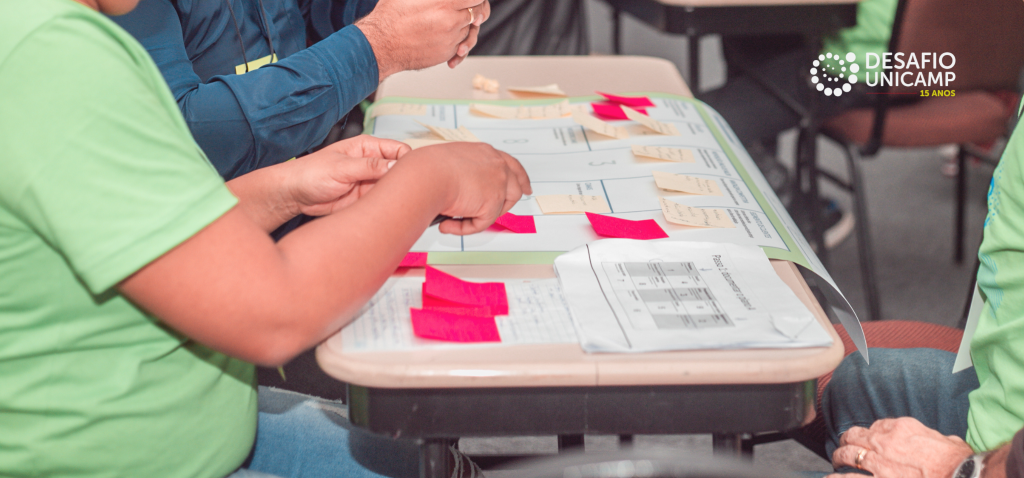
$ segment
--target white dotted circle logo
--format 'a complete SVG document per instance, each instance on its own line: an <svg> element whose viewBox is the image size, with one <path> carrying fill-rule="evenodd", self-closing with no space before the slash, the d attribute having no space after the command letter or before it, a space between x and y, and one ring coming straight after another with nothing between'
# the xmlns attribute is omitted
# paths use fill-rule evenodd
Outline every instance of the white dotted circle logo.
<svg viewBox="0 0 1024 478"><path fill-rule="evenodd" d="M813 62L810 70L811 80L817 90L822 92L827 96L840 96L851 91L852 85L857 83L860 67L856 62L856 53L849 52L843 57L838 54L827 53L821 54Z"/></svg>

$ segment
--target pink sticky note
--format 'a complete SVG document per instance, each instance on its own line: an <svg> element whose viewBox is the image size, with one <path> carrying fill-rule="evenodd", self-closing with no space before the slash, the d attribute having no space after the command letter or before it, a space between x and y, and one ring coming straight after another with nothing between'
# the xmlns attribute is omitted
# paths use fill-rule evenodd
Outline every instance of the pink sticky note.
<svg viewBox="0 0 1024 478"><path fill-rule="evenodd" d="M655 220L651 219L636 221L596 214L587 212L586 215L596 233L602 236L616 238L639 239L644 240L665 238L669 237Z"/></svg>
<svg viewBox="0 0 1024 478"><path fill-rule="evenodd" d="M496 220L495 224L499 225L515 233L537 233L534 218L533 216L522 216L506 213L501 216Z"/></svg>
<svg viewBox="0 0 1024 478"><path fill-rule="evenodd" d="M496 315L489 306L470 306L448 301L428 295L425 291L425 284L424 282L422 298L422 308L426 310L431 310L444 312L459 315L478 317L492 317Z"/></svg>
<svg viewBox="0 0 1024 478"><path fill-rule="evenodd" d="M493 317L477 317L465 316L436 311L410 308L414 334L419 337L454 342L500 342L501 339Z"/></svg>
<svg viewBox="0 0 1024 478"><path fill-rule="evenodd" d="M607 100L617 104L629 106L634 108L639 107L653 107L655 106L648 97L629 97L613 95L597 91L596 93L606 98Z"/></svg>
<svg viewBox="0 0 1024 478"><path fill-rule="evenodd" d="M483 283L467 282L429 266L426 266L426 279L423 289L424 294L460 304L471 306L488 306L495 315L508 315L507 297L504 283Z"/></svg>
<svg viewBox="0 0 1024 478"><path fill-rule="evenodd" d="M409 252L403 259L399 265L399 267L425 267L427 264L427 253L421 253Z"/></svg>
<svg viewBox="0 0 1024 478"><path fill-rule="evenodd" d="M591 103L592 108L596 116L602 119L611 120L624 120L628 119L620 105L606 102L599 103ZM645 108L633 108L637 111L647 116L646 109Z"/></svg>

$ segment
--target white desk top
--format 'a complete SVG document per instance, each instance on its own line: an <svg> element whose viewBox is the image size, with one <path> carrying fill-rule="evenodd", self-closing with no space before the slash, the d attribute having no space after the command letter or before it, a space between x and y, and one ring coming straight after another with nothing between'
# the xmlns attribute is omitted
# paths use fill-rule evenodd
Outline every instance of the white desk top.
<svg viewBox="0 0 1024 478"><path fill-rule="evenodd" d="M635 354L587 354L576 344L559 344L397 352L345 352L338 333L317 348L317 361L326 373L340 380L364 386L390 388L529 387L548 386L647 385L789 383L813 379L834 369L843 358L844 346L793 264L785 261L771 261L776 271L832 335L834 344L827 348L694 351ZM407 96L446 99L485 99L512 98L503 87L540 85L555 82L570 96L592 95L595 89L612 93L658 91L690 96L690 91L674 66L669 61L644 57L586 56L578 57L471 57L453 71L443 65L418 72L403 72L384 81L376 97ZM462 278L539 278L554 277L551 265L510 266L480 265L438 267ZM472 89L471 78L478 73L503 82L498 94L486 94ZM422 270L412 270L411 274L423 274Z"/></svg>

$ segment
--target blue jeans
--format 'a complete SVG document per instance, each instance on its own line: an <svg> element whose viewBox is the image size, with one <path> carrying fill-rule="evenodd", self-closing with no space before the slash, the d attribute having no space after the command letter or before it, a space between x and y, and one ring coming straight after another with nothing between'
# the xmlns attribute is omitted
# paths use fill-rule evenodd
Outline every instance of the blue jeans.
<svg viewBox="0 0 1024 478"><path fill-rule="evenodd" d="M829 436L826 446L829 456L838 448L840 436L852 426L870 427L876 420L885 418L912 417L945 435L956 435L964 439L967 430L968 394L980 386L973 367L955 374L951 373L956 354L945 351L927 348L901 349L872 348L869 352L871 364L866 364L858 352L846 357L835 371L822 396L822 409Z"/></svg>
<svg viewBox="0 0 1024 478"><path fill-rule="evenodd" d="M372 443L372 453L377 453L384 462L406 461L402 464L406 469L419 465L414 461L408 464L407 459L414 459L417 455L408 451L411 443L402 443L382 437L371 436L365 432L354 430L347 418L347 407L339 403L288 391L266 387L258 387L258 427L254 448L247 462L227 478L314 478L339 476L348 478L383 477L361 466L354 458L350 450L350 439L358 444Z"/></svg>

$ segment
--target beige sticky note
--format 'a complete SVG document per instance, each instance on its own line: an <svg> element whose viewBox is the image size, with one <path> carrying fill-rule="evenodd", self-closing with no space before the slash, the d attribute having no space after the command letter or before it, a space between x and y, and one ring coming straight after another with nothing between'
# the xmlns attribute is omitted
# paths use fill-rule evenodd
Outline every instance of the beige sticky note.
<svg viewBox="0 0 1024 478"><path fill-rule="evenodd" d="M701 208L694 208L673 202L663 198L659 198L664 216L668 222L679 225L696 227L717 228L735 228L735 225L723 209Z"/></svg>
<svg viewBox="0 0 1024 478"><path fill-rule="evenodd" d="M549 85L530 87L509 87L508 91L516 93L523 93L541 95L566 97L566 93L559 88L557 84L549 84Z"/></svg>
<svg viewBox="0 0 1024 478"><path fill-rule="evenodd" d="M644 157L668 161L691 163L696 162L693 152L689 149L668 147L650 146L633 145L631 149L634 155Z"/></svg>
<svg viewBox="0 0 1024 478"><path fill-rule="evenodd" d="M600 196L580 195L540 195L534 197L544 214L581 214L587 212L604 214L612 212L604 198Z"/></svg>
<svg viewBox="0 0 1024 478"><path fill-rule="evenodd" d="M417 121L418 123L427 128L435 135L446 141L473 142L480 142L480 140L467 129L463 125L456 129L446 128L430 125Z"/></svg>
<svg viewBox="0 0 1024 478"><path fill-rule="evenodd" d="M588 114L576 111L572 111L572 119L578 124L597 133L610 137L618 139L629 139L629 134L625 128L613 126Z"/></svg>
<svg viewBox="0 0 1024 478"><path fill-rule="evenodd" d="M642 114L627 106L621 106L622 110L629 119L637 122L649 129L655 132L663 135L680 136L680 134L675 125L658 121L648 116Z"/></svg>
<svg viewBox="0 0 1024 478"><path fill-rule="evenodd" d="M499 81L485 77L477 73L472 80L472 84L474 88L490 93L497 93L499 90Z"/></svg>
<svg viewBox="0 0 1024 478"><path fill-rule="evenodd" d="M561 118L569 115L569 104L567 100L559 103L551 105L525 106L513 107L489 104L470 104L470 110L473 113L501 119L552 119Z"/></svg>
<svg viewBox="0 0 1024 478"><path fill-rule="evenodd" d="M394 103L382 103L373 106L370 115L371 117L375 117L387 115L406 115L419 116L426 115L428 110L428 105L424 104Z"/></svg>
<svg viewBox="0 0 1024 478"><path fill-rule="evenodd" d="M686 175L657 171L652 172L657 186L663 189L697 195L723 196L716 180L710 179L704 179Z"/></svg>

